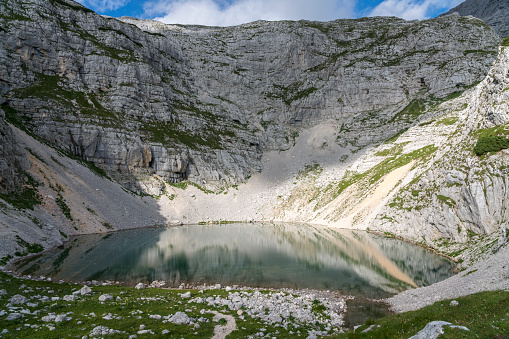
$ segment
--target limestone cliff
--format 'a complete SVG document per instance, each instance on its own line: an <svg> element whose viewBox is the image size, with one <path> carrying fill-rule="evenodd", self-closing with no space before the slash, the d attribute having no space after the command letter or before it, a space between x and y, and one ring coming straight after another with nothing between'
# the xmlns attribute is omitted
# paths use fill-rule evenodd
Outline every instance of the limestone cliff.
<svg viewBox="0 0 509 339"><path fill-rule="evenodd" d="M329 166L318 161L313 165L309 166L293 179L293 186L277 198L272 217L282 220L307 221L343 227L365 228L399 236L436 248L456 257L465 252L465 260L495 251L506 240L509 221L507 207L509 203L508 168L509 159L508 142L501 147L490 143L503 142L509 134L508 95L509 50L501 46L500 55L486 77L480 84L457 97L427 110L429 118L384 143L366 150L355 161L339 166ZM486 150L480 156L473 151L483 142ZM471 246L480 242L483 246Z"/></svg>
<svg viewBox="0 0 509 339"><path fill-rule="evenodd" d="M227 28L164 25L160 23L126 18L117 19L100 16L70 0L33 0L25 2L7 0L0 3L0 72L2 80L0 91L13 115L10 121L16 121L47 141L103 168L123 174L156 174L173 183L186 179L214 187L239 183L262 169L261 156L264 151L289 149L302 129L333 119L342 131L335 142L352 151L384 140L415 123L423 108L455 92L462 91L481 80L495 56L499 38L487 25L477 19L452 16L424 21L406 21L395 18L369 18L328 22L258 22Z"/></svg>
<svg viewBox="0 0 509 339"><path fill-rule="evenodd" d="M509 3L505 0L466 0L466 1L445 13L443 15L448 15L453 13L457 13L462 16L466 16L471 15L484 21L490 25L503 39L509 35L509 25L507 19L509 12Z"/></svg>
<svg viewBox="0 0 509 339"><path fill-rule="evenodd" d="M24 152L19 149L17 141L13 134L11 127L5 123L5 112L0 108L0 194L7 194L15 190L15 189L23 184L24 178L22 171L24 170L28 170L30 166L28 158Z"/></svg>
<svg viewBox="0 0 509 339"><path fill-rule="evenodd" d="M480 136L506 135L508 51L499 51L500 38L487 24L475 18L452 15L424 21L406 21L395 18L368 18L327 22L256 22L229 28L165 25L154 21L102 17L70 0L1 1L0 7L0 97L8 126L0 118L2 189L30 196L29 204L19 205L3 195L0 205L0 265L37 242L45 248L57 245L69 235L181 222L192 223L226 220L272 220L309 222L353 228L368 228L401 236L436 247L445 242L469 243L474 237L495 237L507 223L507 150L477 157L472 150ZM13 174L25 170L28 186Z"/></svg>

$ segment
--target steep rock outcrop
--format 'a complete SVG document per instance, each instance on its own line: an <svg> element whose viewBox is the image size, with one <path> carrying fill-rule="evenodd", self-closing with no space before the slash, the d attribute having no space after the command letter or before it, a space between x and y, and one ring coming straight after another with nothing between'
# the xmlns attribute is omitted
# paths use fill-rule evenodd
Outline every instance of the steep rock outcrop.
<svg viewBox="0 0 509 339"><path fill-rule="evenodd" d="M32 0L24 3L8 0L1 3L0 92L13 112L10 121L19 123L47 141L107 169L124 174L155 173L172 183L188 179L200 184L221 186L240 182L262 169L261 158L263 151L290 149L300 130L332 119L341 127L336 141L340 146L353 151L384 140L415 123L426 107L442 100L449 94L463 90L481 80L494 57L499 38L489 27L477 19L451 16L419 22L390 18L373 18L354 20L339 20L327 23L309 22L258 22L227 28L164 25L160 23L129 18L114 19L100 16L70 0Z"/></svg>
<svg viewBox="0 0 509 339"><path fill-rule="evenodd" d="M10 193L21 186L24 182L24 176L21 171L29 170L30 166L27 155L18 146L18 142L14 136L11 128L5 121L5 112L0 108L0 193L5 194Z"/></svg>
<svg viewBox="0 0 509 339"><path fill-rule="evenodd" d="M457 241L467 241L472 234L490 235L499 230L509 228L509 215L507 209L509 198L509 186L507 166L509 162L509 153L506 149L496 153L489 153L480 157L475 155L472 150L480 137L497 135L502 136L509 134L507 123L509 122L507 114L509 95L506 90L509 86L509 82L506 75L509 69L509 52L503 48L498 59L483 82L468 96L461 98L465 108L456 112L449 112L449 122L453 122L448 139L443 145L443 149L423 171L396 196L395 201L398 208L409 211L403 212L388 208L386 218L382 223L394 224L392 217L398 220L396 229L405 228L405 233L432 239L439 235ZM384 230L392 227L385 225Z"/></svg>
<svg viewBox="0 0 509 339"><path fill-rule="evenodd" d="M474 152L474 148L480 139L493 136L505 137L509 136L509 90L509 50L501 46L498 58L483 81L478 85L457 97L427 109L421 123L387 141L358 153L356 159L337 164L318 160L313 165L309 164L297 175L280 186L277 198L270 202L271 218L284 221L305 221L341 227L364 228L398 236L458 255L464 251L471 258L479 258L481 254L496 251L499 244L498 237L503 240L509 227L509 216L507 208L509 201L509 153L507 149L489 151L479 157ZM464 246L478 241L484 242L484 247ZM299 140L297 146L302 148L306 146Z"/></svg>
<svg viewBox="0 0 509 339"><path fill-rule="evenodd" d="M448 15L453 13L457 13L462 16L466 16L471 15L484 21L490 25L500 36L506 38L509 34L509 24L506 19L509 15L509 2L502 0L467 0L442 15Z"/></svg>

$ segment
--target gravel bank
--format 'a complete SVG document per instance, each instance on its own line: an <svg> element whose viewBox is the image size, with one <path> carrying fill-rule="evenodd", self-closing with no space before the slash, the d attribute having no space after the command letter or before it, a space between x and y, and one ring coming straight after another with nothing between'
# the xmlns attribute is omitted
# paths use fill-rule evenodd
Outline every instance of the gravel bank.
<svg viewBox="0 0 509 339"><path fill-rule="evenodd" d="M426 287L405 291L393 297L384 300L390 305L392 310L398 313L415 310L442 300L455 298L484 291L500 290L509 289L509 246L506 245L495 254L487 259L482 260L460 273L452 277L445 280Z"/></svg>

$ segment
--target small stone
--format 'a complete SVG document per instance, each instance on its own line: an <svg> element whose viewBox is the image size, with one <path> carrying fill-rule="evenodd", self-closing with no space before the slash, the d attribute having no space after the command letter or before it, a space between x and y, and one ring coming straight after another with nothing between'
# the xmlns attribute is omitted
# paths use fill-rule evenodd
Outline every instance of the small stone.
<svg viewBox="0 0 509 339"><path fill-rule="evenodd" d="M239 316L243 314L243 311L242 310L238 310L237 312L237 316L238 314Z"/></svg>
<svg viewBox="0 0 509 339"><path fill-rule="evenodd" d="M144 330L146 326L142 324L142 325L139 326L139 330Z"/></svg>
<svg viewBox="0 0 509 339"><path fill-rule="evenodd" d="M79 290L79 294L83 295L81 296L87 295L91 295L93 293L90 287L89 287L85 285L84 287Z"/></svg>
<svg viewBox="0 0 509 339"><path fill-rule="evenodd" d="M44 322L51 322L55 320L56 316L53 314L54 315L49 314L51 315L44 316L40 319Z"/></svg>
<svg viewBox="0 0 509 339"><path fill-rule="evenodd" d="M0 290L0 296L6 295L7 293L5 289L1 289L3 290Z"/></svg>
<svg viewBox="0 0 509 339"><path fill-rule="evenodd" d="M73 302L77 299L76 298L74 295L67 295L63 297L63 299L64 301Z"/></svg>
<svg viewBox="0 0 509 339"><path fill-rule="evenodd" d="M454 307L459 305L459 302L455 300L454 300L450 302L450 306L453 306Z"/></svg>
<svg viewBox="0 0 509 339"><path fill-rule="evenodd" d="M28 300L26 297L18 294L10 298L9 302L12 305L21 305L25 304Z"/></svg>
<svg viewBox="0 0 509 339"><path fill-rule="evenodd" d="M191 298L191 294L189 291L183 294L181 294L181 296L183 299L187 299Z"/></svg>
<svg viewBox="0 0 509 339"><path fill-rule="evenodd" d="M8 317L4 320L9 321L16 320L23 317L23 315L19 313L12 313L8 315Z"/></svg>
<svg viewBox="0 0 509 339"><path fill-rule="evenodd" d="M62 315L57 315L55 318L55 322L60 322L67 321L71 320L71 318L66 316L65 314L60 314Z"/></svg>
<svg viewBox="0 0 509 339"><path fill-rule="evenodd" d="M163 336L164 335L169 333L170 331L166 329L162 331Z"/></svg>
<svg viewBox="0 0 509 339"><path fill-rule="evenodd" d="M171 322L178 325L181 324L189 324L190 320L190 319L185 313L181 312L177 312L168 320Z"/></svg>
<svg viewBox="0 0 509 339"><path fill-rule="evenodd" d="M141 283L139 283L134 287L139 290L141 289L145 289L145 284L144 284L140 282Z"/></svg>
<svg viewBox="0 0 509 339"><path fill-rule="evenodd" d="M113 297L109 294L104 294L99 297L99 301L108 301L113 300Z"/></svg>
<svg viewBox="0 0 509 339"><path fill-rule="evenodd" d="M155 333L151 330L141 330L136 333L141 335L144 334L153 334Z"/></svg>

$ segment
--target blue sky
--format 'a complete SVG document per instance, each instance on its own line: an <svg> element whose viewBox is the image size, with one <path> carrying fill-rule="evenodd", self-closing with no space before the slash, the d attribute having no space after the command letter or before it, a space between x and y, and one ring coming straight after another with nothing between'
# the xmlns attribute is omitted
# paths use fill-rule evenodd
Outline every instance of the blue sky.
<svg viewBox="0 0 509 339"><path fill-rule="evenodd" d="M357 18L365 16L397 16L408 20L417 19L421 20L433 17L463 2L463 0L77 0L82 4L98 13L115 17L126 16L154 19L172 24L193 24L227 26L235 25L258 20L298 20L302 19L326 21L344 18Z"/></svg>

